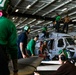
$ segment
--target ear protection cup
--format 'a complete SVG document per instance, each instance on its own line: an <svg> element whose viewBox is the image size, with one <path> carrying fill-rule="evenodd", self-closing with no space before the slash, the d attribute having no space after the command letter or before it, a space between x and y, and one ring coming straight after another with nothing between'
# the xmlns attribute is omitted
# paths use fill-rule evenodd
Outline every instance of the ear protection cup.
<svg viewBox="0 0 76 75"><path fill-rule="evenodd" d="M26 30L30 29L30 26L26 26L25 25L24 30L28 31Z"/></svg>
<svg viewBox="0 0 76 75"><path fill-rule="evenodd" d="M66 61L67 59L65 55L61 55L60 59L63 61Z"/></svg>

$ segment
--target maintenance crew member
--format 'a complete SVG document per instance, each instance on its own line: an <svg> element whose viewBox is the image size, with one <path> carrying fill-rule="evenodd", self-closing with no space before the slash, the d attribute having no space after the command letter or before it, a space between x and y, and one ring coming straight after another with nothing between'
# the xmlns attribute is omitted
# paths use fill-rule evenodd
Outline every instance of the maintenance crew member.
<svg viewBox="0 0 76 75"><path fill-rule="evenodd" d="M35 50L35 46L36 42L37 41L39 36L38 35L33 38L35 39L32 39L28 42L27 47L27 52L29 56L34 56L35 55L35 51L33 50Z"/></svg>
<svg viewBox="0 0 76 75"><path fill-rule="evenodd" d="M8 5L8 0L1 0L0 3L0 75L10 75L8 64L9 59L8 61L10 55L10 57L11 57L13 65L13 73L14 71L13 75L18 75L17 59L17 37L16 28L13 22L7 18L8 15L6 13L6 9Z"/></svg>
<svg viewBox="0 0 76 75"><path fill-rule="evenodd" d="M61 17L57 12L56 15L57 15L55 21L56 19L56 28L57 32L60 32L60 23Z"/></svg>
<svg viewBox="0 0 76 75"><path fill-rule="evenodd" d="M70 17L67 15L64 19L64 21L63 32L68 33L68 26L70 21ZM66 28L66 32L65 30Z"/></svg>
<svg viewBox="0 0 76 75"><path fill-rule="evenodd" d="M17 44L18 42L18 58L26 58L27 57L26 54L27 56L26 48L28 39L28 35L30 31L30 26L26 25L24 28L24 30L18 37Z"/></svg>
<svg viewBox="0 0 76 75"><path fill-rule="evenodd" d="M62 54L66 55L67 59L69 57L67 51L65 47L64 49L60 50L58 54L60 54L58 55Z"/></svg>

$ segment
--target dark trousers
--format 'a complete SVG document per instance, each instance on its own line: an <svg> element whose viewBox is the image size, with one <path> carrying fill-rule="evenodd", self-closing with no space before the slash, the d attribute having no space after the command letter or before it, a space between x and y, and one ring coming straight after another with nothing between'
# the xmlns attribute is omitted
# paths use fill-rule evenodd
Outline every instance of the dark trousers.
<svg viewBox="0 0 76 75"><path fill-rule="evenodd" d="M6 47L0 45L0 75L10 75L9 68L8 67L8 63L7 56Z"/></svg>
<svg viewBox="0 0 76 75"><path fill-rule="evenodd" d="M56 31L59 32L60 32L60 22L58 21L56 21Z"/></svg>
<svg viewBox="0 0 76 75"><path fill-rule="evenodd" d="M32 55L30 51L31 50L27 50L28 56L31 56Z"/></svg>
<svg viewBox="0 0 76 75"><path fill-rule="evenodd" d="M66 28L66 32L65 33L69 32L68 31L68 23L64 23L63 29L63 33Z"/></svg>
<svg viewBox="0 0 76 75"><path fill-rule="evenodd" d="M18 46L18 59L23 58L22 55L20 48Z"/></svg>

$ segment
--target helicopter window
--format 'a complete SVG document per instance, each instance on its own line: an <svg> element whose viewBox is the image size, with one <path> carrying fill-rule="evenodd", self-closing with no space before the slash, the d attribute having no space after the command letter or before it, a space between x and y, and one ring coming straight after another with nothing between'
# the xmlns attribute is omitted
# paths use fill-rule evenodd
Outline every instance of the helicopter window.
<svg viewBox="0 0 76 75"><path fill-rule="evenodd" d="M58 42L58 47L63 47L64 45L63 39L59 39Z"/></svg>
<svg viewBox="0 0 76 75"><path fill-rule="evenodd" d="M67 47L69 45L66 39L65 42Z"/></svg>
<svg viewBox="0 0 76 75"><path fill-rule="evenodd" d="M73 39L71 38L66 38L67 42L71 45L75 45L75 43Z"/></svg>

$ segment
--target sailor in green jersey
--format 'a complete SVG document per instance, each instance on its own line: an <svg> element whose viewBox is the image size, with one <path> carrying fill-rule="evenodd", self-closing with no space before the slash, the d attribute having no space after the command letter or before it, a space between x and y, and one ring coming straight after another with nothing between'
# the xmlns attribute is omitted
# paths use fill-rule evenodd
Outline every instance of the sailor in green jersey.
<svg viewBox="0 0 76 75"><path fill-rule="evenodd" d="M35 51L34 52L35 48L36 41L37 41L39 36L38 35L33 38L35 39L32 39L28 42L27 47L27 52L29 56L34 56L36 54L34 53Z"/></svg>
<svg viewBox="0 0 76 75"><path fill-rule="evenodd" d="M13 71L14 73L13 73L14 75L18 75L17 71L18 72L18 68L17 68L17 43L16 42L17 42L17 33L16 33L16 28L13 22L8 19L6 17L4 17L4 14L3 11L0 11L0 13L2 13L2 15L0 16L0 75L10 75L9 68L8 68L8 60L7 59L9 58L7 57L7 52L10 55L11 58L13 63ZM3 15L3 16L2 16Z"/></svg>
<svg viewBox="0 0 76 75"><path fill-rule="evenodd" d="M59 15L56 17L56 21L60 21L61 17Z"/></svg>
<svg viewBox="0 0 76 75"><path fill-rule="evenodd" d="M60 23L61 17L57 12L56 15L57 15L55 20L56 22L56 28L57 32L60 32L59 28L60 30Z"/></svg>
<svg viewBox="0 0 76 75"><path fill-rule="evenodd" d="M10 5L8 5L10 1L8 0L0 0L0 75L10 75L8 64L9 55L11 57L13 65L13 75L18 75L17 59L17 35L16 28L13 22L11 21L7 18L8 14L7 15L6 12L7 10L7 14L8 13L9 7L8 6Z"/></svg>
<svg viewBox="0 0 76 75"><path fill-rule="evenodd" d="M59 55L62 54L64 54L68 59L68 54L66 48L63 49L59 51Z"/></svg>

